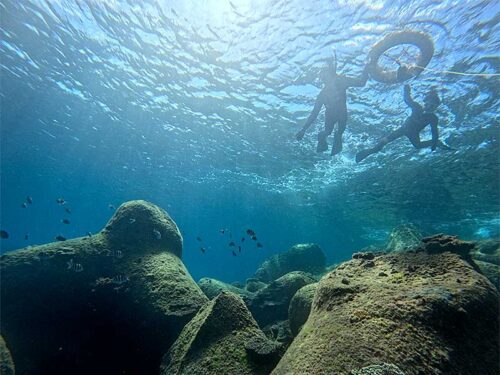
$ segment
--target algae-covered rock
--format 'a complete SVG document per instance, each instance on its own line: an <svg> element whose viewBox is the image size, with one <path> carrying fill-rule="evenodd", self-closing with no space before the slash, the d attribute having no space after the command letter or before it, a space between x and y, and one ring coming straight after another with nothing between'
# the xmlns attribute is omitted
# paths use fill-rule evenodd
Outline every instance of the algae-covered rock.
<svg viewBox="0 0 500 375"><path fill-rule="evenodd" d="M250 278L246 280L246 282L245 289L250 292L253 293L254 293L263 288L266 286L267 286L267 284L261 281L254 278Z"/></svg>
<svg viewBox="0 0 500 375"><path fill-rule="evenodd" d="M295 294L290 302L288 313L288 318L290 326L291 333L296 336L300 330L303 324L306 322L310 312L312 303L317 287L318 283L314 283L305 286L298 290Z"/></svg>
<svg viewBox="0 0 500 375"><path fill-rule="evenodd" d="M385 364L368 366L356 371L351 371L349 375L405 375L397 366L390 364Z"/></svg>
<svg viewBox="0 0 500 375"><path fill-rule="evenodd" d="M422 235L415 225L411 224L403 224L393 229L389 236L385 251L390 252L395 252L404 251L415 248L419 246L422 238Z"/></svg>
<svg viewBox="0 0 500 375"><path fill-rule="evenodd" d="M2 336L0 336L0 375L14 375L15 373L15 368L13 360L10 352Z"/></svg>
<svg viewBox="0 0 500 375"><path fill-rule="evenodd" d="M500 266L500 239L487 239L489 240L484 240L476 242L476 248L472 249L470 254L474 260L491 263Z"/></svg>
<svg viewBox="0 0 500 375"><path fill-rule="evenodd" d="M186 325L176 341L164 357L161 368L161 375L211 375L230 374L247 375L268 374L279 358L279 347L268 340L255 321L241 298L229 292L223 292L204 306L192 320Z"/></svg>
<svg viewBox="0 0 500 375"><path fill-rule="evenodd" d="M496 290L500 290L500 266L497 265L493 263L485 262L478 260L474 260L475 264L479 267L479 269L483 275L487 277L490 282L498 289Z"/></svg>
<svg viewBox="0 0 500 375"><path fill-rule="evenodd" d="M254 278L266 283L273 281L286 274L293 271L302 271L314 274L320 274L325 271L326 259L325 255L320 247L315 244L297 244L287 251L273 256L266 260L258 269L255 274Z"/></svg>
<svg viewBox="0 0 500 375"><path fill-rule="evenodd" d="M201 278L198 284L201 289L209 299L213 299L222 292L225 291L231 292L236 294L243 298L245 302L246 302L253 297L253 293L246 290L218 280L210 278Z"/></svg>
<svg viewBox="0 0 500 375"><path fill-rule="evenodd" d="M431 254L420 251L375 255L371 260L360 256L339 266L332 272L322 278L318 285L309 318L273 372L274 375L289 374L346 374L374 364L392 363L407 375L428 374L498 375L498 320L499 296L493 285L482 275L477 272L457 254L448 252Z"/></svg>
<svg viewBox="0 0 500 375"><path fill-rule="evenodd" d="M162 210L146 202L134 201L121 206L104 231L91 237L79 238L11 252L0 257L2 313L1 333L8 343L19 373L74 373L138 373L145 374L157 372L162 356L184 326L208 300L193 280L180 259L182 240L175 224L166 213L161 217ZM152 228L162 233L161 238L148 239ZM147 235L136 232L136 225L142 230L147 230ZM120 232L126 241L120 243ZM158 241L158 245L152 245L152 241ZM153 223L146 223L149 217Z"/></svg>
<svg viewBox="0 0 500 375"><path fill-rule="evenodd" d="M288 309L290 301L295 293L301 288L308 284L318 281L313 276L304 272L295 271L284 275L257 292L252 300L249 301L249 308L255 318L261 327L265 326L274 322L285 320L288 318Z"/></svg>

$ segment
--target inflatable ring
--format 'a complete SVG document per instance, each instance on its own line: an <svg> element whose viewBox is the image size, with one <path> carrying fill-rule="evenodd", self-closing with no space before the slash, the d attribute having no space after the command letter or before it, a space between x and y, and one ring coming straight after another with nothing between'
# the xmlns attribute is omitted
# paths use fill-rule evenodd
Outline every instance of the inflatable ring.
<svg viewBox="0 0 500 375"><path fill-rule="evenodd" d="M392 84L402 82L409 78L418 76L427 65L431 59L434 53L434 45L432 40L428 34L416 31L402 31L389 34L380 41L374 45L368 56L369 60L367 67L368 71L373 79L379 82ZM391 48L403 44L410 44L416 46L420 51L416 65L406 67L404 74L398 74L398 70L384 70L379 66L378 61L382 54Z"/></svg>

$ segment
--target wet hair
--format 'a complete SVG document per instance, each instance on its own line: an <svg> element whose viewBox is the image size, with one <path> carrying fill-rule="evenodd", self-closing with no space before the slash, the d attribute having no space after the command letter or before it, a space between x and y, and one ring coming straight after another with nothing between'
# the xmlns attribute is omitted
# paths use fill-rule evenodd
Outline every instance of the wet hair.
<svg viewBox="0 0 500 375"><path fill-rule="evenodd" d="M425 103L431 105L431 104L436 106L436 107L440 105L441 101L439 97L435 88L433 87L427 94L424 100Z"/></svg>

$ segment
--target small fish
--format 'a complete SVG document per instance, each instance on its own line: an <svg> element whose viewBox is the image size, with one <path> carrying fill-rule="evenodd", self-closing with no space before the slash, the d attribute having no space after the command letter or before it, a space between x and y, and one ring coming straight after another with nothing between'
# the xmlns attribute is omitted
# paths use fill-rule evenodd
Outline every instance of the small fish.
<svg viewBox="0 0 500 375"><path fill-rule="evenodd" d="M226 229L225 231L225 229L222 229L218 231L222 234L225 234Z"/></svg>
<svg viewBox="0 0 500 375"><path fill-rule="evenodd" d="M113 250L111 254L112 256L113 257L119 259L123 258L123 254L121 250Z"/></svg>
<svg viewBox="0 0 500 375"><path fill-rule="evenodd" d="M61 222L65 224L70 224L70 221L67 219L62 219Z"/></svg>
<svg viewBox="0 0 500 375"><path fill-rule="evenodd" d="M31 196L27 196L26 198L26 202L29 204L32 204L33 202L33 200Z"/></svg>
<svg viewBox="0 0 500 375"><path fill-rule="evenodd" d="M233 251L232 250L232 255L235 256L237 256L237 254Z"/></svg>
<svg viewBox="0 0 500 375"><path fill-rule="evenodd" d="M231 241L228 245L230 247L235 247L236 246L235 242Z"/></svg>
<svg viewBox="0 0 500 375"><path fill-rule="evenodd" d="M8 239L9 237L9 236L8 232L4 230L0 230L0 238L3 239Z"/></svg>
<svg viewBox="0 0 500 375"><path fill-rule="evenodd" d="M69 208L65 208L65 212L69 214L71 214L71 209Z"/></svg>
<svg viewBox="0 0 500 375"><path fill-rule="evenodd" d="M247 229L246 232L248 235L252 237L255 236L255 232L251 229Z"/></svg>
<svg viewBox="0 0 500 375"><path fill-rule="evenodd" d="M113 277L111 283L119 285L127 283L129 281L129 277L128 276L118 275Z"/></svg>
<svg viewBox="0 0 500 375"><path fill-rule="evenodd" d="M108 204L108 208L112 210L115 210L116 208L114 205L110 204Z"/></svg>
<svg viewBox="0 0 500 375"><path fill-rule="evenodd" d="M63 205L67 202L62 198L58 198L56 201L56 203L61 204L59 205Z"/></svg>
<svg viewBox="0 0 500 375"><path fill-rule="evenodd" d="M240 246L238 246L238 252L241 253L242 247Z"/></svg>
<svg viewBox="0 0 500 375"><path fill-rule="evenodd" d="M244 242L245 240L245 238L243 236L241 239L241 242Z"/></svg>
<svg viewBox="0 0 500 375"><path fill-rule="evenodd" d="M86 234L88 238L89 236L89 238L92 237L92 234L89 230Z"/></svg>
<svg viewBox="0 0 500 375"><path fill-rule="evenodd" d="M263 248L263 246L259 241L256 246L258 247L256 248Z"/></svg>
<svg viewBox="0 0 500 375"><path fill-rule="evenodd" d="M201 237L197 236L199 237L196 237L196 240L200 242L202 242L202 241Z"/></svg>
<svg viewBox="0 0 500 375"><path fill-rule="evenodd" d="M136 219L134 218L130 218L129 220L129 224L132 224L136 222Z"/></svg>
<svg viewBox="0 0 500 375"><path fill-rule="evenodd" d="M206 249L203 247L201 247L200 250L202 253L205 253Z"/></svg>
<svg viewBox="0 0 500 375"><path fill-rule="evenodd" d="M23 202L25 203L22 203L21 207L23 208L27 208L27 203Z"/></svg>
<svg viewBox="0 0 500 375"><path fill-rule="evenodd" d="M70 259L67 263L66 261L67 267L68 270L72 268L74 264L73 259Z"/></svg>
<svg viewBox="0 0 500 375"><path fill-rule="evenodd" d="M257 237L254 235L250 238L255 241L257 240Z"/></svg>
<svg viewBox="0 0 500 375"><path fill-rule="evenodd" d="M156 239L159 240L162 238L161 234L158 230L154 229L153 230L153 234Z"/></svg>
<svg viewBox="0 0 500 375"><path fill-rule="evenodd" d="M75 263L74 268L73 268L75 272L82 272L83 270L83 266L79 263Z"/></svg>
<svg viewBox="0 0 500 375"><path fill-rule="evenodd" d="M29 235L27 232L24 236L24 239L27 240L29 239Z"/></svg>
<svg viewBox="0 0 500 375"><path fill-rule="evenodd" d="M64 237L65 236L59 235L54 238L58 241L66 241L66 238Z"/></svg>

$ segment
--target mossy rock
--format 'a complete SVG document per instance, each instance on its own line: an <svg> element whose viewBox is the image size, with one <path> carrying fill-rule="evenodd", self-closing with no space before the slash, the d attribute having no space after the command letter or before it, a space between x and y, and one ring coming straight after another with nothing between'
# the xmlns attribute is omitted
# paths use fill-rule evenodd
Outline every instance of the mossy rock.
<svg viewBox="0 0 500 375"><path fill-rule="evenodd" d="M265 283L269 283L292 271L301 271L313 274L321 274L325 271L326 261L325 254L319 246L315 244L297 244L285 252L273 256L266 260L258 269L255 274L254 278Z"/></svg>
<svg viewBox="0 0 500 375"><path fill-rule="evenodd" d="M405 251L413 249L419 247L421 243L422 235L416 226L412 224L404 224L394 228L389 235L388 241L386 246L385 251L390 252L394 252ZM377 252L373 250L369 250L372 252Z"/></svg>
<svg viewBox="0 0 500 375"><path fill-rule="evenodd" d="M250 278L246 280L245 289L250 292L253 293L254 293L263 288L268 284L261 281L254 278Z"/></svg>
<svg viewBox="0 0 500 375"><path fill-rule="evenodd" d="M449 252L429 254L423 251L417 251L374 255L372 259L356 258L340 265L332 272L322 278L315 294L309 317L272 374L276 375L293 374L346 374L380 362L393 364L407 375L431 374L498 375L499 362L498 323L499 296L494 286L482 275L477 272L457 254ZM402 282L392 282L390 275L401 275Z"/></svg>
<svg viewBox="0 0 500 375"><path fill-rule="evenodd" d="M478 267L482 274L486 276L490 282L498 289L496 290L500 290L500 266L496 264L487 262L485 262L478 260L474 260L474 262Z"/></svg>
<svg viewBox="0 0 500 375"><path fill-rule="evenodd" d="M406 375L396 366L391 364L387 364L383 364L373 365L365 367L359 370L350 372L350 375Z"/></svg>
<svg viewBox="0 0 500 375"><path fill-rule="evenodd" d="M164 357L160 373L164 375L212 375L229 374L248 375L269 374L279 358L281 348L268 340L251 315L243 301L240 297L232 293L224 291L204 306L192 320L186 325L176 341Z"/></svg>
<svg viewBox="0 0 500 375"><path fill-rule="evenodd" d="M215 279L209 278L203 278L197 283L201 289L210 300L218 296L221 292L225 291L234 293L242 297L245 302L247 302L253 297L253 293L250 292L242 288L237 287L231 284L226 283Z"/></svg>
<svg viewBox="0 0 500 375"><path fill-rule="evenodd" d="M1 333L8 342L19 373L102 373L112 374L131 373L156 373L163 354L174 341L183 327L208 300L191 277L180 259L182 240L175 224L167 215L159 217L162 210L142 201L135 201L121 206L116 213L121 219L112 218L106 230L94 236L74 239L11 252L0 256L2 310L1 308ZM157 245L145 241L132 246L130 242L119 243L119 238L130 240L129 234L118 235L126 221L131 226L138 224L143 228L158 228L163 234ZM136 218L135 222L123 214L124 208ZM146 224L144 217L154 218L154 224Z"/></svg>
<svg viewBox="0 0 500 375"><path fill-rule="evenodd" d="M10 352L2 336L0 336L0 375L14 375L15 373L15 368L13 360Z"/></svg>
<svg viewBox="0 0 500 375"><path fill-rule="evenodd" d="M489 239L476 242L476 247L471 251L470 255L475 261L479 261L491 263L495 265L500 266L500 239Z"/></svg>
<svg viewBox="0 0 500 375"><path fill-rule="evenodd" d="M288 310L291 299L298 290L306 285L317 281L313 276L307 273L298 271L294 271L284 275L258 291L249 303L249 308L255 318L261 327L280 321L288 319Z"/></svg>
<svg viewBox="0 0 500 375"><path fill-rule="evenodd" d="M297 291L290 302L288 313L288 318L291 332L294 337L298 334L303 324L306 322L310 312L312 303L317 287L318 283L313 283L303 287Z"/></svg>

